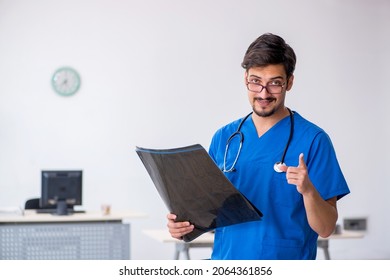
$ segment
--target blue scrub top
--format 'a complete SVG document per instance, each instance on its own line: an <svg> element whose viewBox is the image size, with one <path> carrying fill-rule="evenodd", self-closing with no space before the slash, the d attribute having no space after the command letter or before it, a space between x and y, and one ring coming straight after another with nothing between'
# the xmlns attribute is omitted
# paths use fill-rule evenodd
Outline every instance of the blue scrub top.
<svg viewBox="0 0 390 280"><path fill-rule="evenodd" d="M244 138L242 149L235 167L236 171L225 174L237 189L241 191L264 215L261 221L244 223L216 229L212 259L316 259L318 234L312 230L308 223L304 206L302 195L296 190L296 186L288 184L285 173L278 173L274 171L273 167L276 162L280 161L290 133L290 117L285 117L259 138L252 119L250 116L243 124L241 128ZM350 192L337 160L333 146L329 137L322 129L305 119L294 111L294 134L285 158L286 166L298 166L300 152L304 154L304 159L308 169L310 179L324 200L335 197L339 199ZM222 169L226 144L228 139L237 129L241 119L224 126L216 132L211 143L209 153L218 166ZM237 154L239 140L237 136L231 143L227 159L227 168L229 168Z"/></svg>

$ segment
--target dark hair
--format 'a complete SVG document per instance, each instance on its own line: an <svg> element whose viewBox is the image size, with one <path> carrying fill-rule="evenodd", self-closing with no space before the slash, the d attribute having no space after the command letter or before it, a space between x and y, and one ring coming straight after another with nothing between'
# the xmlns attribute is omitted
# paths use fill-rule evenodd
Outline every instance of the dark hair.
<svg viewBox="0 0 390 280"><path fill-rule="evenodd" d="M292 75L295 69L296 60L296 56L293 49L279 36L270 33L266 33L257 38L249 47L245 54L243 61L241 65L244 69L248 70L253 67L263 67L272 64L283 64L288 78Z"/></svg>

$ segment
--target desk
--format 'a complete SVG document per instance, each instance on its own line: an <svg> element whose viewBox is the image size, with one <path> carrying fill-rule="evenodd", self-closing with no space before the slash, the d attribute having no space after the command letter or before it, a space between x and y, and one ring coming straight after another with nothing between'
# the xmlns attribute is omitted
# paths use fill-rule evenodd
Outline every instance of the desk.
<svg viewBox="0 0 390 280"><path fill-rule="evenodd" d="M326 238L319 237L317 243L318 248L322 248L324 252L324 255L326 260L330 260L329 247L329 240L332 239L346 239L363 238L364 236L363 232L357 231L347 231L345 230L340 233L334 234Z"/></svg>
<svg viewBox="0 0 390 280"><path fill-rule="evenodd" d="M212 248L214 240L214 234L209 232L203 234L194 240L190 242L186 242L171 237L171 236L167 229L165 230L144 230L143 232L150 237L155 240L165 243L175 243L175 251L173 259L177 260L180 258L180 254L183 253L186 259L190 260L189 249L192 248Z"/></svg>
<svg viewBox="0 0 390 280"><path fill-rule="evenodd" d="M58 216L50 214L38 214L33 210L26 210L23 215L11 214L6 214L0 215L0 259L6 259L23 260L27 259L44 260L75 259L80 260L103 259L130 259L130 228L129 219L146 217L145 214L128 211L118 212L113 212L109 215L102 215L101 212L92 212L80 213L64 216Z"/></svg>
<svg viewBox="0 0 390 280"><path fill-rule="evenodd" d="M175 252L174 259L179 259L182 252L186 259L190 259L189 252L190 248L212 248L214 240L214 234L209 232L202 235L196 239L188 243L171 237L167 229L165 230L144 230L143 232L150 237L158 241L165 243L175 243ZM361 238L364 236L362 232L348 231L344 231L339 234L333 234L327 238L323 238L319 237L317 243L318 248L323 249L325 256L325 260L330 260L329 247L329 239L340 239Z"/></svg>

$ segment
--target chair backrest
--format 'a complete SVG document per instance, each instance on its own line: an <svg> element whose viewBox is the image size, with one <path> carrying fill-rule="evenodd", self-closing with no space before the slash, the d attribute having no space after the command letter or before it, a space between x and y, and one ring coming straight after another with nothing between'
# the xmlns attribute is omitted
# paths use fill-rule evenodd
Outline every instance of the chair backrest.
<svg viewBox="0 0 390 280"><path fill-rule="evenodd" d="M34 198L32 199L28 199L25 203L25 207L23 208L28 209L39 209L40 207L40 199L38 198Z"/></svg>

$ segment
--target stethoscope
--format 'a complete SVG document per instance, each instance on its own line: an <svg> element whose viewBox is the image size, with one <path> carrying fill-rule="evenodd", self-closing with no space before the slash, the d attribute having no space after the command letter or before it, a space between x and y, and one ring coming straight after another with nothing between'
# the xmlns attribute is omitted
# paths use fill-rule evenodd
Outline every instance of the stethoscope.
<svg viewBox="0 0 390 280"><path fill-rule="evenodd" d="M244 135L241 131L241 128L243 124L246 120L253 112L251 112L243 118L243 119L240 123L237 129L228 139L226 145L223 163L223 167L222 171L225 172L231 172L235 171L235 166L239 157L242 147L244 139ZM294 130L294 119L292 111L288 108L290 119L290 132L289 137L284 150L281 160L275 163L274 166L274 170L279 173L281 173L282 172L281 167L286 165L284 162L287 151L293 136ZM238 136L239 138L239 145L237 154L233 162L233 163L229 169L226 168L226 160L230 144L233 139Z"/></svg>

